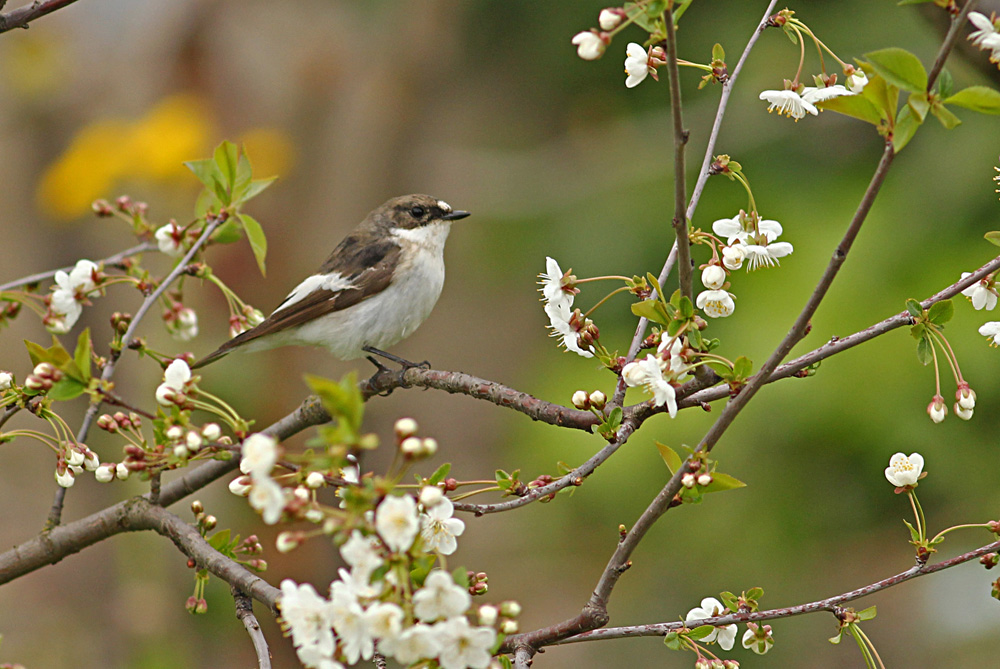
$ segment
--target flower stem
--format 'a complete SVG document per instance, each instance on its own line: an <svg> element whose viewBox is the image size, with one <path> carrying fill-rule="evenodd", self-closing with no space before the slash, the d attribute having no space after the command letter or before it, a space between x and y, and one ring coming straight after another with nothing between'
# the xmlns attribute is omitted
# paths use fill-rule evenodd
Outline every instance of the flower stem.
<svg viewBox="0 0 1000 669"><path fill-rule="evenodd" d="M584 314L585 317L588 317L603 304L612 297L617 294L623 292L631 290L628 286L623 286L616 289L610 293L602 299Z"/></svg>

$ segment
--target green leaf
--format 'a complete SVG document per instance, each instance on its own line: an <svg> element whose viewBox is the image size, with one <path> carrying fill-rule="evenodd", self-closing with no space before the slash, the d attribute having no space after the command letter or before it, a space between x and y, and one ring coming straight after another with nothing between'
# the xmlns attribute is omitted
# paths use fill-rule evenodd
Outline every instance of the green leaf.
<svg viewBox="0 0 1000 669"><path fill-rule="evenodd" d="M985 86L973 86L964 89L943 100L947 104L951 104L985 114L995 115L1000 113L1000 92Z"/></svg>
<svg viewBox="0 0 1000 669"><path fill-rule="evenodd" d="M938 91L938 95L942 98L947 98L951 96L954 83L952 76L947 69L942 69L942 70L938 78L938 83L937 87Z"/></svg>
<svg viewBox="0 0 1000 669"><path fill-rule="evenodd" d="M246 201L246 194L251 184L252 178L252 167L244 147L240 147L239 154L237 162L233 188L233 201L238 204Z"/></svg>
<svg viewBox="0 0 1000 669"><path fill-rule="evenodd" d="M698 488L703 493L709 493L735 489L745 487L745 483L727 474L716 472L711 473L712 481L708 486Z"/></svg>
<svg viewBox="0 0 1000 669"><path fill-rule="evenodd" d="M759 587L752 587L746 594L746 598L754 600L758 600L762 598L764 594L764 590Z"/></svg>
<svg viewBox="0 0 1000 669"><path fill-rule="evenodd" d="M45 348L36 343L32 342L28 340L24 340L33 367L36 366L42 362L48 361L48 354Z"/></svg>
<svg viewBox="0 0 1000 669"><path fill-rule="evenodd" d="M842 638L843 632L843 627L835 637L828 638L829 643L836 645L840 643Z"/></svg>
<svg viewBox="0 0 1000 669"><path fill-rule="evenodd" d="M88 385L71 376L67 375L54 384L47 394L48 397L57 401L65 401L73 399L83 394L86 390Z"/></svg>
<svg viewBox="0 0 1000 669"><path fill-rule="evenodd" d="M947 129L953 129L963 122L953 113L940 103L933 104L930 110L932 115Z"/></svg>
<svg viewBox="0 0 1000 669"><path fill-rule="evenodd" d="M717 43L713 45L712 52L712 60L725 61L725 53L723 48L721 44Z"/></svg>
<svg viewBox="0 0 1000 669"><path fill-rule="evenodd" d="M932 323L939 325L946 323L951 320L954 315L954 303L949 299L934 303L928 310L928 320Z"/></svg>
<svg viewBox="0 0 1000 669"><path fill-rule="evenodd" d="M657 448L662 458L672 475L678 471L682 465L683 462L679 455L670 447L659 442L655 442Z"/></svg>
<svg viewBox="0 0 1000 669"><path fill-rule="evenodd" d="M911 535L911 539L913 542L917 542L920 540L920 536L917 530L912 524L905 520L903 520L904 524L906 525L909 530Z"/></svg>
<svg viewBox="0 0 1000 669"><path fill-rule="evenodd" d="M909 299L905 302L907 312L914 318L921 318L923 315L923 309L920 303L913 299Z"/></svg>
<svg viewBox="0 0 1000 669"><path fill-rule="evenodd" d="M631 305L631 311L637 316L646 318L651 321L663 325L668 324L671 320L667 314L662 302L658 299L649 299Z"/></svg>
<svg viewBox="0 0 1000 669"><path fill-rule="evenodd" d="M930 103L926 94L911 94L907 100L907 105L918 122L922 123L925 119L926 115L930 108Z"/></svg>
<svg viewBox="0 0 1000 669"><path fill-rule="evenodd" d="M89 328L87 328L79 335L74 355L74 361L81 374L82 381L88 384L91 378L91 344Z"/></svg>
<svg viewBox="0 0 1000 669"><path fill-rule="evenodd" d="M211 242L219 244L228 244L237 242L243 238L242 228L237 221L230 219L216 229L211 236Z"/></svg>
<svg viewBox="0 0 1000 669"><path fill-rule="evenodd" d="M893 149L897 153L903 149L910 141L921 124L921 120L915 117L910 106L901 107L897 116L895 126L893 130Z"/></svg>
<svg viewBox="0 0 1000 669"><path fill-rule="evenodd" d="M864 88L861 94L864 98L870 100L878 111L882 119L887 120L895 118L897 112L899 92L898 87L891 85L883 78L873 72L869 77L869 82Z"/></svg>
<svg viewBox="0 0 1000 669"><path fill-rule="evenodd" d="M744 356L739 356L734 362L733 372L735 377L739 379L746 379L750 377L752 373L753 365L752 361L748 358Z"/></svg>
<svg viewBox="0 0 1000 669"><path fill-rule="evenodd" d="M883 118L878 109L869 99L861 95L837 96L818 105L824 110L828 110L858 119L877 126Z"/></svg>
<svg viewBox="0 0 1000 669"><path fill-rule="evenodd" d="M227 528L214 534L207 540L210 545L217 550L220 551L230 542L230 529Z"/></svg>
<svg viewBox="0 0 1000 669"><path fill-rule="evenodd" d="M892 47L865 54L875 71L889 83L902 89L915 93L925 93L927 89L928 78L926 70L918 58L913 54L903 49L896 47Z"/></svg>
<svg viewBox="0 0 1000 669"><path fill-rule="evenodd" d="M213 193L222 205L228 206L231 201L225 185L223 175L215 161L210 159L190 161L184 163L195 175L211 193Z"/></svg>
<svg viewBox="0 0 1000 669"><path fill-rule="evenodd" d="M874 605L863 610L855 612L857 616L860 621L870 620L875 618L877 614L876 606Z"/></svg>
<svg viewBox="0 0 1000 669"><path fill-rule="evenodd" d="M691 319L695 313L693 302L686 296L682 296L679 301L679 317L686 319Z"/></svg>
<svg viewBox="0 0 1000 669"><path fill-rule="evenodd" d="M467 590L470 584L469 582L468 571L465 567L459 567L452 571L452 575L453 581L458 585Z"/></svg>
<svg viewBox="0 0 1000 669"><path fill-rule="evenodd" d="M688 634L684 635L691 640L699 640L708 636L714 632L716 628L710 625L702 625L693 629Z"/></svg>
<svg viewBox="0 0 1000 669"><path fill-rule="evenodd" d="M428 485L435 486L446 478L450 471L451 465L450 463L444 463L428 478Z"/></svg>
<svg viewBox="0 0 1000 669"><path fill-rule="evenodd" d="M262 275L266 275L265 260L267 249L267 241L262 227L259 222L252 217L246 214L240 213L237 217L241 223L249 241L256 260Z"/></svg>
<svg viewBox="0 0 1000 669"><path fill-rule="evenodd" d="M231 197L234 192L237 178L239 156L239 149L235 144L227 140L219 144L214 151L214 161L218 167L222 177L222 181Z"/></svg>
<svg viewBox="0 0 1000 669"><path fill-rule="evenodd" d="M269 178L253 180L248 186L246 192L241 198L241 202L245 202L255 197L264 190L276 181L278 177L271 177Z"/></svg>
<svg viewBox="0 0 1000 669"><path fill-rule="evenodd" d="M991 231L984 234L984 239L995 245L1000 246L1000 231Z"/></svg>
<svg viewBox="0 0 1000 669"><path fill-rule="evenodd" d="M321 377L313 375L306 375L305 380L313 392L318 395L324 408L345 427L351 432L351 436L357 436L361 426L364 407L363 399L357 385L356 374L352 372L344 376L340 383Z"/></svg>
<svg viewBox="0 0 1000 669"><path fill-rule="evenodd" d="M918 342L917 347L917 356L919 361L926 366L933 360L933 353L931 347L931 345L926 337L922 337Z"/></svg>
<svg viewBox="0 0 1000 669"><path fill-rule="evenodd" d="M672 630L664 636L664 644L672 650L681 650L683 641L682 639L676 630Z"/></svg>

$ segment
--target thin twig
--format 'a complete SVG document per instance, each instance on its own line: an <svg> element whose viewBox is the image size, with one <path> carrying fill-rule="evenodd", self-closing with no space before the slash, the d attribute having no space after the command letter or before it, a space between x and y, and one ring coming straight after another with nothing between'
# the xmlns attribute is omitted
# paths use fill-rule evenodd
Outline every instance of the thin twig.
<svg viewBox="0 0 1000 669"><path fill-rule="evenodd" d="M681 92L677 54L676 34L671 6L669 2L665 13L667 66L670 89L670 103L674 142L674 212L672 223L675 233L675 241L679 271L678 281L681 294L693 301L693 273L686 207L687 194L686 189L686 146L689 134L684 128L683 122Z"/></svg>
<svg viewBox="0 0 1000 669"><path fill-rule="evenodd" d="M137 311L122 338L120 349L112 351L107 363L104 368L101 377L102 386L111 380L122 351L129 346L144 316L166 291L175 279L185 272L188 264L208 240L216 228L224 222L224 217L218 216L208 220L204 230L199 238L154 291L146 298ZM45 526L47 530L59 525L64 501L67 488L59 486L57 490ZM101 401L92 401L87 410L77 435L77 441L83 443L86 439L93 421L101 406Z"/></svg>
<svg viewBox="0 0 1000 669"><path fill-rule="evenodd" d="M927 91L929 93L941 72L948 57L951 51L961 34L963 28L966 24L967 18L969 14L975 7L977 0L968 0L965 4L960 12L952 18L951 25L942 45L932 66L929 72Z"/></svg>
<svg viewBox="0 0 1000 669"><path fill-rule="evenodd" d="M0 33L16 28L27 28L29 22L74 3L76 0L35 0L31 4L23 6L5 14L0 15Z"/></svg>
<svg viewBox="0 0 1000 669"><path fill-rule="evenodd" d="M250 636L258 661L258 669L271 669L270 653L266 639L253 612L252 601L251 597L244 593L235 586L231 586L231 593L233 597L236 611L236 616L242 623Z"/></svg>
<svg viewBox="0 0 1000 669"><path fill-rule="evenodd" d="M702 163L686 212L687 221L692 220L709 175L709 167L714 157L715 147L732 89L752 49L765 29L767 22L778 0L770 0L761 20L748 41L736 65L726 81L722 85L722 92ZM648 320L640 317L625 362L630 362L634 360L639 350L648 326ZM657 279L661 285L665 283L676 261L678 250L675 241ZM614 395L611 401L611 406L621 406L626 389L624 381L620 379Z"/></svg>
<svg viewBox="0 0 1000 669"><path fill-rule="evenodd" d="M688 623L678 622L601 629L588 632L557 642L563 644L595 640L647 636L662 636L668 632L686 626L691 629L703 625L719 626L784 618L822 611L833 611L842 604L865 597L918 577L953 567L1000 550L1000 540L969 552L935 564L915 566L901 573L851 591L825 599L795 606L748 613L728 614L700 620L693 620Z"/></svg>
<svg viewBox="0 0 1000 669"><path fill-rule="evenodd" d="M69 266L31 275L0 285L0 292L15 289L29 284L36 283L52 278L59 271L68 271L72 270L73 266ZM99 265L112 266L117 265L127 258L144 252L157 249L157 245L151 242L145 242L95 262Z"/></svg>

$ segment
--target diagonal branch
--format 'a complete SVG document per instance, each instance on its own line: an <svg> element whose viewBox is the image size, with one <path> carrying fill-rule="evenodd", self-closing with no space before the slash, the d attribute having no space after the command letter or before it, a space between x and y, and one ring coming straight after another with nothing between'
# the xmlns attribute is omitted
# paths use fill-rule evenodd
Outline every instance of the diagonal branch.
<svg viewBox="0 0 1000 669"><path fill-rule="evenodd" d="M34 0L30 5L26 5L5 14L0 14L0 34L15 28L28 28L28 23L34 20L63 8L78 0Z"/></svg>
<svg viewBox="0 0 1000 669"><path fill-rule="evenodd" d="M1000 540L963 554L934 564L918 565L898 574L851 591L825 599L794 606L755 612L728 614L687 623L675 622L602 629L588 632L563 640L559 643L573 643L585 641L643 636L662 636L672 630L677 630L686 626L691 629L703 625L719 626L784 618L822 611L834 612L843 604L868 596L918 577L944 570L1000 550Z"/></svg>
<svg viewBox="0 0 1000 669"><path fill-rule="evenodd" d="M112 266L120 265L122 261L132 256L148 251L157 249L157 244L150 242L144 242L133 247L129 248L103 259L96 261L97 265ZM70 271L74 267L70 266L38 273L31 275L0 285L0 292L10 290L33 283L37 283L52 278L59 271Z"/></svg>
<svg viewBox="0 0 1000 669"><path fill-rule="evenodd" d="M251 596L247 595L234 586L231 586L231 593L234 599L236 611L236 616L244 626L250 636L258 661L258 669L271 669L270 653L266 639L253 612Z"/></svg>

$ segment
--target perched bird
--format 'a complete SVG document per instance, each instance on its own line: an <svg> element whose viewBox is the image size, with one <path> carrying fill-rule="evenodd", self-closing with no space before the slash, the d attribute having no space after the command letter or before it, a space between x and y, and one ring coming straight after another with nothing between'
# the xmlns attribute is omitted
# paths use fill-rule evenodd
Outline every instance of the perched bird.
<svg viewBox="0 0 1000 669"><path fill-rule="evenodd" d="M359 358L367 352L377 353L409 336L428 316L440 296L445 276L443 250L452 222L470 216L469 212L453 210L447 203L427 195L413 194L391 199L367 215L360 225L339 244L318 271L301 282L264 322L238 335L192 366L196 368L209 364L235 350L254 351L289 345L308 345L326 348L335 356L344 360Z"/></svg>

